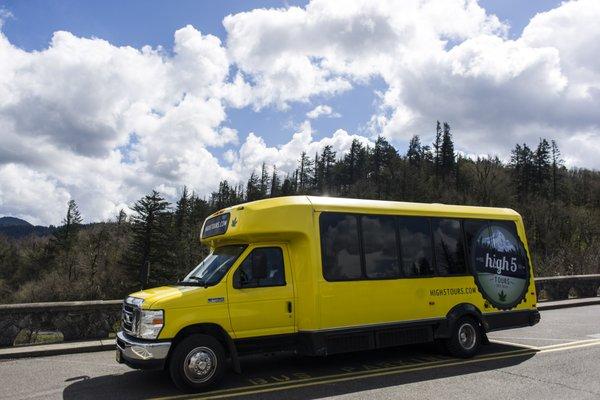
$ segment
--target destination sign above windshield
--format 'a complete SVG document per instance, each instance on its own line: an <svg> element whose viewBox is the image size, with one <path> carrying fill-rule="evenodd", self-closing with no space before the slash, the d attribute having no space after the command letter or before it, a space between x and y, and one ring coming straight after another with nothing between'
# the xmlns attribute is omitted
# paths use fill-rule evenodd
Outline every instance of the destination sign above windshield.
<svg viewBox="0 0 600 400"><path fill-rule="evenodd" d="M202 234L202 238L205 238L223 234L227 231L230 214L226 213L211 218L206 221L204 227Z"/></svg>

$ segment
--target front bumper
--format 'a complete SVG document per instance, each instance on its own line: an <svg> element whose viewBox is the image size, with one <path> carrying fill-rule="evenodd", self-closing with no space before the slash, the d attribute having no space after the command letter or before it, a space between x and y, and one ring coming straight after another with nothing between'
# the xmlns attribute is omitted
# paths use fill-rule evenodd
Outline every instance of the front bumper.
<svg viewBox="0 0 600 400"><path fill-rule="evenodd" d="M125 364L133 368L140 369L163 369L171 346L171 342L154 342L144 341L132 338L122 332L118 332L116 341L117 361Z"/></svg>

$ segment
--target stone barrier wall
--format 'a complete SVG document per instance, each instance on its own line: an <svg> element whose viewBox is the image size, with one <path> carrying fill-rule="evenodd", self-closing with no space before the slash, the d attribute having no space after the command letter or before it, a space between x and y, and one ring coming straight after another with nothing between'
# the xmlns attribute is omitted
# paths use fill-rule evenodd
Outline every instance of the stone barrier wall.
<svg viewBox="0 0 600 400"><path fill-rule="evenodd" d="M48 302L44 303L10 304L0 305L0 347L12 346L18 334L25 335L31 341L35 341L38 332L57 332L61 334L64 341L69 341L91 339L103 339L108 337L110 333L114 331L121 317L122 300L109 300L105 301Z"/></svg>
<svg viewBox="0 0 600 400"><path fill-rule="evenodd" d="M122 300L108 300L104 301L86 301L18 304L10 304L0 305L0 347L12 346L19 334L26 334L26 341L35 341L36 332L56 332L62 334L62 340L69 341L106 338L118 328L121 315ZM539 300L560 300L572 298L595 297L599 295L600 279L600 274L594 275L562 276L536 278L535 282Z"/></svg>
<svg viewBox="0 0 600 400"><path fill-rule="evenodd" d="M571 298L580 298L595 297L599 295L600 281L600 273L593 275L579 275L567 276L545 277L536 278L535 281L539 301L554 300L563 300Z"/></svg>

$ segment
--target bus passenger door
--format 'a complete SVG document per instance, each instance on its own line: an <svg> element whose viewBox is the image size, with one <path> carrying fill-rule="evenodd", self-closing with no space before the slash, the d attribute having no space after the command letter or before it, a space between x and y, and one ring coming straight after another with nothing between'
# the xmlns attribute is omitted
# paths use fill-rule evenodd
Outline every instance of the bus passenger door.
<svg viewBox="0 0 600 400"><path fill-rule="evenodd" d="M295 312L293 278L286 246L278 244L256 246L250 249L245 258L229 276L227 284L228 294L228 302L231 324L236 338L244 338L295 333Z"/></svg>

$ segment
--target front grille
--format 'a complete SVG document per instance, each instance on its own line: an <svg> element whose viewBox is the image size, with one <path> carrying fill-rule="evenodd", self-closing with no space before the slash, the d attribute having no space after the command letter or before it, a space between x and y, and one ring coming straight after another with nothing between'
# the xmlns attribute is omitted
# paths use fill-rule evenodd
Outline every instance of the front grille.
<svg viewBox="0 0 600 400"><path fill-rule="evenodd" d="M122 329L126 332L130 334L134 335L137 330L140 314L140 310L139 308L125 302L124 301L122 311Z"/></svg>

